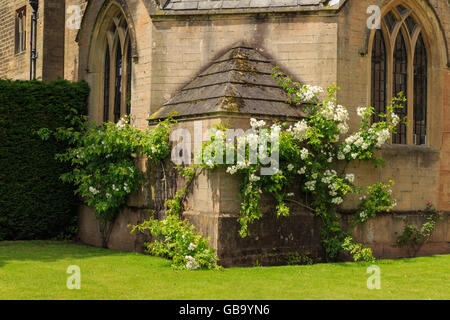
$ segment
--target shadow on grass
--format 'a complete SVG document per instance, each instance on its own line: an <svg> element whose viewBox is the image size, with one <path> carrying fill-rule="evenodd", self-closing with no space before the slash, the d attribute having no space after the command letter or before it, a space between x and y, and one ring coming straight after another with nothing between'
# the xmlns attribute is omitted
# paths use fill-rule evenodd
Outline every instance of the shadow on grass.
<svg viewBox="0 0 450 320"><path fill-rule="evenodd" d="M68 259L74 260L94 258L109 256L109 257L126 255L131 253L93 247L67 241L50 241L41 240L37 241L0 241L0 267L4 266L10 261L28 261L53 262Z"/></svg>

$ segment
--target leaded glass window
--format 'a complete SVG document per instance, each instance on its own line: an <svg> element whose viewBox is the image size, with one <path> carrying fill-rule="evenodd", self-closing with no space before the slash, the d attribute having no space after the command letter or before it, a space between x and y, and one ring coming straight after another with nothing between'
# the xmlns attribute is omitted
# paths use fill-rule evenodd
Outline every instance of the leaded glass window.
<svg viewBox="0 0 450 320"><path fill-rule="evenodd" d="M127 57L127 62L126 71L127 75L126 88L126 113L129 115L131 112L131 91L132 71L132 58L131 53L132 49L130 40L129 42L128 40Z"/></svg>
<svg viewBox="0 0 450 320"><path fill-rule="evenodd" d="M397 38L394 50L394 61L393 63L394 67L393 74L394 72L393 81L393 95L398 96L401 92L407 99L408 66L408 56L404 38L402 33L400 32L397 37ZM398 125L396 134L393 135L393 144L407 144L407 128L405 123L402 122ZM408 111L407 104L403 102L403 108L395 111L400 117L402 119L406 119Z"/></svg>
<svg viewBox="0 0 450 320"><path fill-rule="evenodd" d="M427 90L428 84L427 73L428 69L427 64L427 54L425 44L422 35L420 35L416 44L414 59L414 143L417 145L425 145L427 142L427 96L428 98Z"/></svg>
<svg viewBox="0 0 450 320"><path fill-rule="evenodd" d="M373 44L372 57L372 105L375 109L376 113L373 118L373 121L380 121L378 114L385 112L386 104L386 49L383 34L381 30L376 30L375 36Z"/></svg>
<svg viewBox="0 0 450 320"><path fill-rule="evenodd" d="M109 47L107 44L105 56L104 77L104 106L103 117L103 121L106 122L109 120L109 110L110 102L109 104L110 92L110 62L111 64L110 57Z"/></svg>
<svg viewBox="0 0 450 320"><path fill-rule="evenodd" d="M110 121L118 122L124 115L129 115L131 110L129 102L131 99L131 80L132 72L131 45L128 25L125 18L121 14L111 19L111 26L106 37L104 76L103 113L103 119L105 122Z"/></svg>
<svg viewBox="0 0 450 320"><path fill-rule="evenodd" d="M387 102L402 93L407 101L403 103L403 107L394 111L402 120L392 138L392 144L407 144L426 145L428 132L428 88L429 84L428 75L429 70L426 40L420 22L408 6L402 4L393 8L384 15L381 29L374 31L371 56L371 103L375 110L376 114L385 113ZM374 115L373 122L381 120L380 116ZM405 124L409 122L409 127Z"/></svg>
<svg viewBox="0 0 450 320"><path fill-rule="evenodd" d="M122 86L122 50L119 44L116 48L115 63L115 89L114 112L114 122L118 122L120 119L121 114Z"/></svg>

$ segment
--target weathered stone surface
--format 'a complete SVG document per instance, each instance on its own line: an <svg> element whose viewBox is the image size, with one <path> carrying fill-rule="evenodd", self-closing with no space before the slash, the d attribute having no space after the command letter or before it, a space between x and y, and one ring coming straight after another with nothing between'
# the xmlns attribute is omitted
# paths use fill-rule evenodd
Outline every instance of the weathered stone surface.
<svg viewBox="0 0 450 320"><path fill-rule="evenodd" d="M107 246L110 249L126 251L139 252L143 253L144 249L143 245L149 238L143 234L139 233L131 234L132 226L142 223L146 219L148 219L151 215L149 211L145 209L133 208L126 208L117 218L114 223ZM95 217L94 211L90 208L82 205L79 209L79 221L78 225L80 230L78 236L83 243L98 247L102 247L103 243L98 221Z"/></svg>
<svg viewBox="0 0 450 320"><path fill-rule="evenodd" d="M219 239L218 240L218 255L220 258L220 264L226 267L237 266L251 266L258 262L264 265L269 265L286 264L284 257L288 254L298 253L303 256L308 256L316 262L323 261L323 254L320 242L320 222L318 218L306 213L300 214L293 213L289 218L277 218L275 213L272 212L265 215L261 220L250 226L251 235L245 238L241 238L238 233L241 226L238 221L239 215L221 215L219 219L218 228Z"/></svg>
<svg viewBox="0 0 450 320"><path fill-rule="evenodd" d="M162 4L162 8L166 10L189 10L196 9L200 10L223 9L228 9L262 8L277 7L308 6L316 6L325 4L330 0L170 0Z"/></svg>
<svg viewBox="0 0 450 320"><path fill-rule="evenodd" d="M348 108L352 119L351 130L355 129L359 121L356 112L356 107L370 104L370 75L369 30L366 25L368 6L373 5L373 0L347 0L332 8L317 0L275 0L271 1L231 0L210 1L202 0L120 0L107 2L120 4L135 31L136 45L133 59L132 95L131 100L134 125L140 128L147 127L147 117L176 95L188 91L203 93L202 88L223 84L230 84L230 91L222 90L223 97L180 103L176 105L184 114L201 116L215 110L226 119L236 120L235 126L244 128L249 118L237 121L235 117L252 115L266 120L274 113L295 117L299 109L288 109L279 98L264 103L265 107L261 109L261 101L254 98L260 87L275 88L269 75L271 68L263 68L271 63L278 65L297 81L323 87L336 81L343 89L338 95L340 102ZM395 182L393 193L398 202L397 212L389 216L377 218L368 228L356 234L373 247L379 257L402 256L402 250L394 247L392 232L400 230L403 216L408 212L415 212L408 221L419 223L424 220L411 218L431 199L440 210L450 211L450 89L450 72L447 59L450 52L450 13L448 1L436 0L422 1L413 0L404 2L413 5L430 45L430 71L429 118L430 133L427 147L390 146L378 152L386 161L386 167L374 169L372 165L356 161L349 164L348 170L356 175L358 181L363 185L394 178ZM104 52L92 50L94 43L104 41L94 36L101 23L105 7L105 0L90 1L86 10L87 0L42 0L38 30L38 78L43 78L45 66L54 75L61 74L61 60L64 65L64 78L71 80L87 80L92 89L89 104L89 119L97 121L102 120L102 77ZM0 0L0 78L27 79L29 75L29 41L26 53L14 54L14 12L27 4L27 0ZM212 190L207 183L218 178L203 178L194 202L197 212L189 211L198 221L207 221L202 217L210 212L217 216L204 234L217 234L220 225L236 226L221 221L232 221L239 210L235 184L223 177L219 182L224 191L220 194L221 204L217 202L217 190ZM162 195L154 185L149 185L149 191L134 195L130 202L130 207L146 210L157 204L161 207ZM424 246L424 254L448 252L448 236L449 224L440 223L431 243ZM83 211L80 215L80 235L87 243L98 244L96 221L87 223L87 216ZM81 31L65 28L64 42L61 21L69 21L73 13L67 9L72 5L80 6L84 15ZM133 251L132 241L128 240L128 230L117 230L121 236L112 242L114 247ZM250 70L238 71L237 59L250 61L261 73L255 74ZM64 47L64 59L55 55L51 63L42 63L53 49L59 52ZM65 3L66 15L49 16L52 10L45 11L51 5L62 11ZM345 210L352 210L358 203L356 197L345 203ZM232 99L225 94L237 90L243 94ZM255 89L242 91L239 87L246 84L254 85ZM167 4L166 10L156 9L154 3ZM27 31L30 27L30 7L27 7ZM193 122L183 121L182 126L191 127ZM168 8L177 3L178 9ZM212 124L214 120L210 119L204 124ZM238 46L244 49L229 50Z"/></svg>
<svg viewBox="0 0 450 320"><path fill-rule="evenodd" d="M28 5L28 1L18 0L0 0L0 78L5 78L25 80L30 80L30 43L31 17L33 12L32 7ZM41 1L38 9L39 17L37 24L37 47L38 57L36 61L36 77L41 80L48 81L56 80L59 77L64 78L65 48L65 1L57 0L47 0ZM25 39L25 51L18 53L15 52L15 16L16 10L20 9L25 7L26 22Z"/></svg>
<svg viewBox="0 0 450 320"><path fill-rule="evenodd" d="M150 118L154 119L164 118L168 113L177 112L177 117L195 116L216 113L232 113L297 117L301 117L305 114L300 109L286 102L289 98L285 91L278 87L277 80L272 79L270 75L273 71L274 66L258 51L250 48L238 47L232 49L214 61L213 64L195 78Z"/></svg>

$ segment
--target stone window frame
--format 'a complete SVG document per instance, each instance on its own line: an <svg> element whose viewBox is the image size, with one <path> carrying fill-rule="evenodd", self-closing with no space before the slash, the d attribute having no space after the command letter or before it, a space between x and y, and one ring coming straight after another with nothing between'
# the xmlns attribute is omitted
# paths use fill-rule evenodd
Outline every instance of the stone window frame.
<svg viewBox="0 0 450 320"><path fill-rule="evenodd" d="M426 29L414 9L402 2L396 2L385 8L382 15L380 31L374 30L371 35L369 44L370 68L370 76L372 79L372 62L373 46L376 33L381 31L385 42L386 60L385 100L387 104L394 96L394 57L395 45L399 35L401 33L405 42L407 59L407 82L405 96L410 97L407 101L405 111L407 114L407 121L410 125L405 128L406 132L406 139L405 143L394 143L394 137L391 137L390 143L397 146L406 145L429 146L430 142L429 137L431 133L431 121L426 121L426 139L424 144L416 144L414 132L414 103L415 97L414 78L414 58L417 42L420 35L423 40L425 47L427 59L426 63L427 67L427 73L426 77L428 80L426 91L426 120L430 119L432 86L430 84L432 64L432 55L430 51L430 44ZM373 84L370 80L370 102L372 105ZM410 19L413 19L417 23L411 33ZM396 20L393 24L389 25L389 18L390 13Z"/></svg>
<svg viewBox="0 0 450 320"><path fill-rule="evenodd" d="M15 54L21 54L25 52L26 52L27 48L26 42L27 38L27 31L26 33L27 25L27 15L26 11L27 7L23 6L15 11L15 46Z"/></svg>
<svg viewBox="0 0 450 320"><path fill-rule="evenodd" d="M126 102L132 100L131 92L133 88L132 81L134 74L134 65L138 62L134 25L126 4L123 0L107 0L99 6L98 10L95 15L88 20L85 13L82 21L80 30L77 35L77 40L80 44L82 31L86 32L88 39L88 47L80 46L80 57L83 53L87 54L86 58L87 64L85 70L80 64L80 71L86 71L85 78L91 88L91 93L89 97L89 118L99 123L106 121L114 121L114 97L115 63L116 43L120 43L122 52L123 58L127 63L123 68L122 73L123 75L121 85L122 93L120 101L121 109L121 116L130 114L131 109ZM109 79L105 79L105 69L106 52L109 43L110 60ZM114 29L118 21L121 28L116 34ZM109 115L107 119L104 118L105 114L105 107L107 107ZM91 30L87 29L90 22L92 23ZM105 80L107 80L109 85L105 85ZM104 91L109 86L109 92ZM128 67L132 72L127 72ZM88 9L86 14L89 15ZM130 46L126 47L129 42Z"/></svg>
<svg viewBox="0 0 450 320"><path fill-rule="evenodd" d="M108 94L103 94L103 99L108 99L108 101L103 100L103 113L102 118L104 122L111 121L117 122L123 116L128 114L130 110L129 105L129 101L131 97L131 87L129 83L129 79L127 75L131 73L130 68L132 68L130 47L131 42L130 33L127 20L124 14L119 10L109 21L105 21L106 25L106 29L103 48L104 52L103 54L105 61L108 54L109 56L110 65L108 69L104 60L103 77L103 93L107 88ZM118 56L120 53L120 67L118 63ZM109 81L109 86L105 88L107 86L106 81ZM105 70L110 71L107 76ZM120 69L120 76L116 73ZM119 87L120 94L116 94ZM105 111L108 107L108 112Z"/></svg>

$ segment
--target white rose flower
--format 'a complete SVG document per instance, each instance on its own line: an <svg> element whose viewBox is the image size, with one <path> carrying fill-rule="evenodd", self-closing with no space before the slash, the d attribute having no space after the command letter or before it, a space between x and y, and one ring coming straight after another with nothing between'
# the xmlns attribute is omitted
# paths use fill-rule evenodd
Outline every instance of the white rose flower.
<svg viewBox="0 0 450 320"><path fill-rule="evenodd" d="M232 167L228 167L226 171L228 173L232 175L234 175L237 171L237 170L236 166L230 166Z"/></svg>
<svg viewBox="0 0 450 320"><path fill-rule="evenodd" d="M97 189L91 186L90 188L89 186L89 190L92 194L97 195L99 192Z"/></svg>
<svg viewBox="0 0 450 320"><path fill-rule="evenodd" d="M262 120L260 121L255 120L257 119L251 118L250 120L250 124L253 129L258 129L265 126L266 124L266 122Z"/></svg>
<svg viewBox="0 0 450 320"><path fill-rule="evenodd" d="M190 256L185 256L186 262L186 268L189 270L194 270L199 268L200 266L196 261L194 257Z"/></svg>
<svg viewBox="0 0 450 320"><path fill-rule="evenodd" d="M311 191L314 191L315 189L316 181L309 181L305 183L306 188Z"/></svg>
<svg viewBox="0 0 450 320"><path fill-rule="evenodd" d="M304 148L301 150L301 154L300 155L302 160L306 159L308 157L309 153L308 149Z"/></svg>
<svg viewBox="0 0 450 320"><path fill-rule="evenodd" d="M336 204L337 205L341 204L343 201L344 200L340 197L337 197L332 199L332 203Z"/></svg>
<svg viewBox="0 0 450 320"><path fill-rule="evenodd" d="M255 182L260 180L260 177L259 177L252 173L249 178L249 179L251 182Z"/></svg>
<svg viewBox="0 0 450 320"><path fill-rule="evenodd" d="M344 153L347 154L350 152L351 152L351 146L350 145L346 145L343 150Z"/></svg>
<svg viewBox="0 0 450 320"><path fill-rule="evenodd" d="M304 102L312 102L316 98L318 97L316 96L324 91L321 87L318 86L304 85L296 94L301 101Z"/></svg>
<svg viewBox="0 0 450 320"><path fill-rule="evenodd" d="M295 127L290 127L288 130L288 132L292 133L295 139L297 139L301 141L303 141L305 140L307 136L307 132L309 128L309 127L306 121L305 120L301 120L303 121L298 122L293 126Z"/></svg>
<svg viewBox="0 0 450 320"><path fill-rule="evenodd" d="M398 125L400 121L400 117L394 113L392 115L392 123L395 127L396 126Z"/></svg>
<svg viewBox="0 0 450 320"><path fill-rule="evenodd" d="M210 159L206 161L206 165L209 167L213 167L214 165L213 161Z"/></svg>
<svg viewBox="0 0 450 320"><path fill-rule="evenodd" d="M349 127L347 123L341 123L338 125L338 129L341 134L345 134L349 131Z"/></svg>
<svg viewBox="0 0 450 320"><path fill-rule="evenodd" d="M360 107L357 109L357 113L359 117L363 117L367 110L367 108L365 107Z"/></svg>
<svg viewBox="0 0 450 320"><path fill-rule="evenodd" d="M346 180L347 180L352 183L354 182L355 176L354 174L346 174Z"/></svg>

